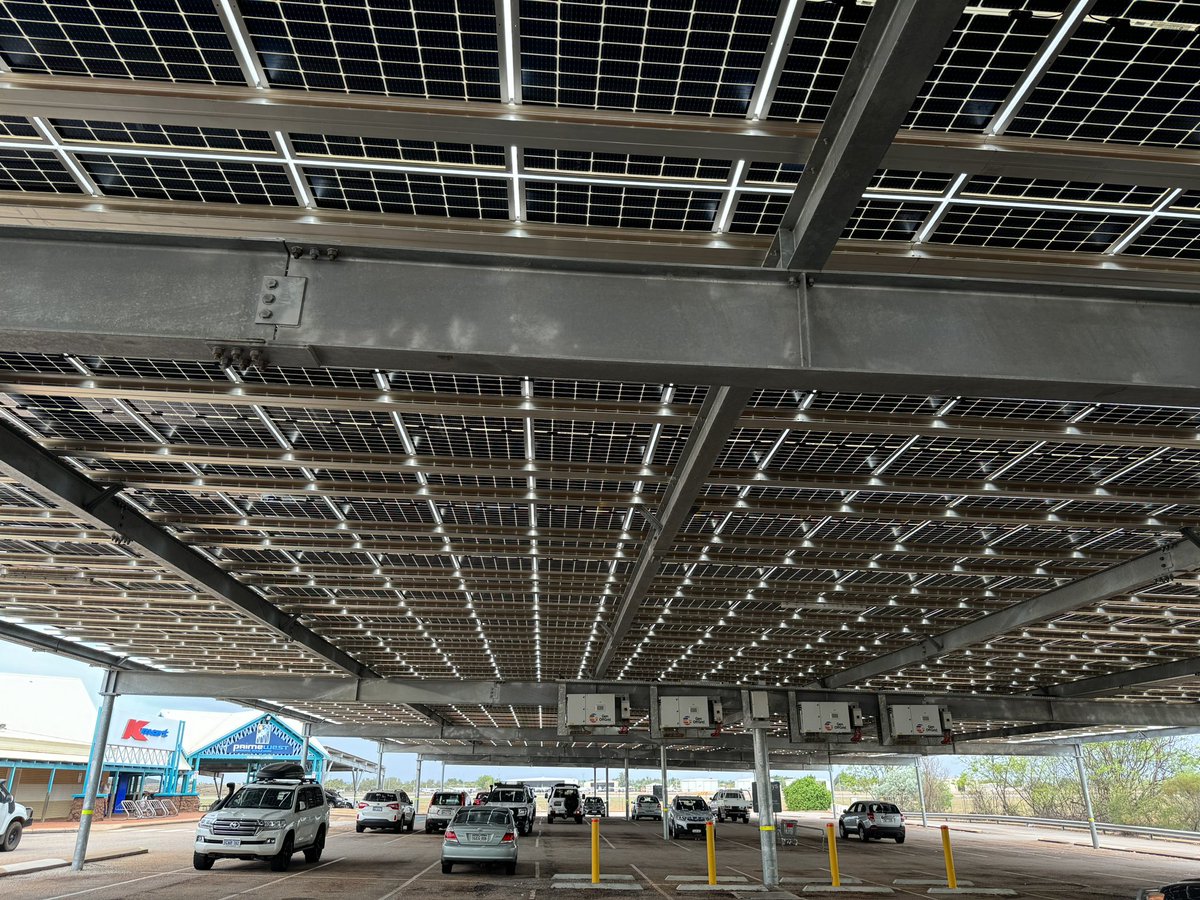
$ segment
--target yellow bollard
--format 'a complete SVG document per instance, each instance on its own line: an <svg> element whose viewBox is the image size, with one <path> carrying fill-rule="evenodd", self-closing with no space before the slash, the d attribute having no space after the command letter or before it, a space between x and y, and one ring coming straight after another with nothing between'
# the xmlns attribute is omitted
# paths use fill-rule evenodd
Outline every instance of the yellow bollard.
<svg viewBox="0 0 1200 900"><path fill-rule="evenodd" d="M941 833L945 862L948 887L952 889L957 889L957 881L950 839L950 831L948 825L941 825Z"/></svg>
<svg viewBox="0 0 1200 900"><path fill-rule="evenodd" d="M826 827L827 831L827 840L828 852L831 876L831 885L835 887L841 886L839 865L835 831L835 825L832 823L827 823Z"/></svg>
<svg viewBox="0 0 1200 900"><path fill-rule="evenodd" d="M600 821L598 817L591 818L591 860L592 864L591 873L591 883L596 884L600 884Z"/></svg>
<svg viewBox="0 0 1200 900"><path fill-rule="evenodd" d="M707 864L708 870L708 885L717 885L717 874L715 850L715 823L711 820L707 822L706 833Z"/></svg>

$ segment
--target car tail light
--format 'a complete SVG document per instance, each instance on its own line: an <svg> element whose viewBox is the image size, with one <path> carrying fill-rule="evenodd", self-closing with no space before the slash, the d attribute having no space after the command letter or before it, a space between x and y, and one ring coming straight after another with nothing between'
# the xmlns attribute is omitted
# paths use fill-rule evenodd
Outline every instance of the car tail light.
<svg viewBox="0 0 1200 900"><path fill-rule="evenodd" d="M873 813L868 813L867 817L869 821L874 822L875 820L875 813L871 812Z"/></svg>
<svg viewBox="0 0 1200 900"><path fill-rule="evenodd" d="M902 813L900 816L900 822L903 823L906 821L905 817Z"/></svg>
<svg viewBox="0 0 1200 900"><path fill-rule="evenodd" d="M444 834L444 840L448 841L459 842L455 832L452 830L446 830Z"/></svg>
<svg viewBox="0 0 1200 900"><path fill-rule="evenodd" d="M506 832L502 838L502 843L507 842L511 842L515 841L515 834L512 832Z"/></svg>
<svg viewBox="0 0 1200 900"><path fill-rule="evenodd" d="M359 809L363 809L367 808L367 804L364 802L360 802L359 801L358 806Z"/></svg>
<svg viewBox="0 0 1200 900"><path fill-rule="evenodd" d="M396 810L400 809L400 803L390 803L386 805L389 809Z"/></svg>

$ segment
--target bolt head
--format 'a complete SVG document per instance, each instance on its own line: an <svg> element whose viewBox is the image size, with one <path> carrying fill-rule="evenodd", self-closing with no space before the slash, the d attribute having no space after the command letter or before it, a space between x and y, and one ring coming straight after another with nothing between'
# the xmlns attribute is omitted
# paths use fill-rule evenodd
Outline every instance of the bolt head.
<svg viewBox="0 0 1200 900"><path fill-rule="evenodd" d="M268 278L265 283L266 287L273 289L278 286L278 280L274 278Z"/></svg>
<svg viewBox="0 0 1200 900"><path fill-rule="evenodd" d="M265 319L270 319L273 315L273 311L270 309L265 309L260 311L260 318Z"/></svg>
<svg viewBox="0 0 1200 900"><path fill-rule="evenodd" d="M265 304L271 304L275 302L276 298L275 294L267 293L262 296L262 302Z"/></svg>

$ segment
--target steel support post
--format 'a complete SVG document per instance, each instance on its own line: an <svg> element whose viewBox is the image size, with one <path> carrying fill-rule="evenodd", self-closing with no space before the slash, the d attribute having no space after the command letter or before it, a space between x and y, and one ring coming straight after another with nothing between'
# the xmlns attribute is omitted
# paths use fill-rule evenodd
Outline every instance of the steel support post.
<svg viewBox="0 0 1200 900"><path fill-rule="evenodd" d="M834 768L831 763L828 767L828 776L831 798L831 813L836 820L838 813L836 799L836 793Z"/></svg>
<svg viewBox="0 0 1200 900"><path fill-rule="evenodd" d="M605 814L606 816L611 814L610 801L610 767L605 765L605 774L606 778L605 789Z"/></svg>
<svg viewBox="0 0 1200 900"><path fill-rule="evenodd" d="M377 782L377 789L383 789L384 771L384 744L380 740L378 747Z"/></svg>
<svg viewBox="0 0 1200 900"><path fill-rule="evenodd" d="M439 787L439 791L445 791L445 771L446 765L445 761L442 761L441 764L440 780Z"/></svg>
<svg viewBox="0 0 1200 900"><path fill-rule="evenodd" d="M309 771L309 756L311 736L311 724L306 722L302 728L302 742L300 754L300 764L307 775Z"/></svg>
<svg viewBox="0 0 1200 900"><path fill-rule="evenodd" d="M917 760L914 764L914 768L916 775L916 781L918 797L921 813L922 827L928 827L927 814L920 760Z"/></svg>
<svg viewBox="0 0 1200 900"><path fill-rule="evenodd" d="M418 754L416 762L416 780L413 800L414 808L414 824L415 822L415 817L419 812L419 804L421 788L422 762L422 756Z"/></svg>
<svg viewBox="0 0 1200 900"><path fill-rule="evenodd" d="M664 743L660 748L661 775L662 791L662 823L663 839L668 840L670 836L667 814L667 809L669 801L668 784L667 751L666 745Z"/></svg>
<svg viewBox="0 0 1200 900"><path fill-rule="evenodd" d="M89 756L81 816L71 867L72 871L81 871L84 865L98 791L103 772L105 750L116 697L115 686L115 674L111 669L106 677L105 685L101 692L101 702Z"/></svg>
<svg viewBox="0 0 1200 900"><path fill-rule="evenodd" d="M1074 746L1075 760L1084 802L1086 816L1089 827L1091 842L1094 849L1099 849L1100 845L1096 826L1094 813L1081 745L1077 743Z"/></svg>
<svg viewBox="0 0 1200 900"><path fill-rule="evenodd" d="M627 754L624 763L624 788L625 814L627 820L630 816L629 791L629 782L630 778L629 769L629 759Z"/></svg>
<svg viewBox="0 0 1200 900"><path fill-rule="evenodd" d="M769 758L765 730L756 727L752 732L755 764L755 775L758 797L758 818L763 874L763 884L770 890L778 886L779 882L775 822L771 789Z"/></svg>

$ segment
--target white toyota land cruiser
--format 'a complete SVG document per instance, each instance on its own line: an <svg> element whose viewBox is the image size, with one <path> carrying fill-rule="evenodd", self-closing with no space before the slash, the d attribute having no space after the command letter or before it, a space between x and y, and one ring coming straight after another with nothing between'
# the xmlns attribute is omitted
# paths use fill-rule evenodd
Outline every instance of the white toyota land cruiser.
<svg viewBox="0 0 1200 900"><path fill-rule="evenodd" d="M0 784L0 851L11 851L16 849L20 842L24 828L33 824L32 810L24 805L17 803L4 784Z"/></svg>
<svg viewBox="0 0 1200 900"><path fill-rule="evenodd" d="M211 811L199 821L195 838L193 865L198 870L210 870L216 860L226 858L267 860L274 871L286 871L295 852L303 851L306 861L312 864L320 860L329 830L329 807L322 787L312 779L306 778L300 766L293 763L279 763L263 767L255 781L245 784L215 811Z"/></svg>

